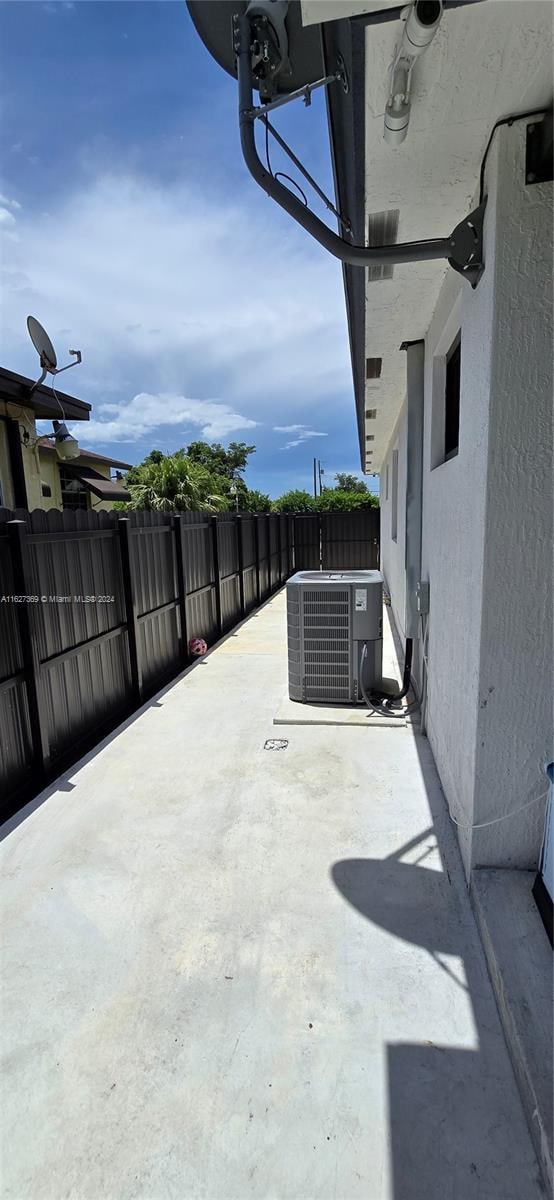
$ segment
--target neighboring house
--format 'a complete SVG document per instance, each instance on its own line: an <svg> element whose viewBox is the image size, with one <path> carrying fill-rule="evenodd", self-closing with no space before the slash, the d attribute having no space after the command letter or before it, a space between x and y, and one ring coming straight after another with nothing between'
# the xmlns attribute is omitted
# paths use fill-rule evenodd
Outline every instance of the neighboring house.
<svg viewBox="0 0 554 1200"><path fill-rule="evenodd" d="M43 385L33 388L33 380L0 368L0 507L36 509L111 508L116 500L128 500L129 494L118 479L112 479L112 468L128 469L129 465L82 449L78 457L68 460L58 458L53 438L41 437L36 430L36 420L87 421L91 406L73 397Z"/></svg>
<svg viewBox="0 0 554 1200"><path fill-rule="evenodd" d="M66 462L60 460L53 440L45 437L39 440L38 453L43 501L40 507L63 509L111 509L115 500L127 499L129 495L118 476L120 471L130 469L130 464L81 448L79 457ZM111 477L114 470L117 477Z"/></svg>

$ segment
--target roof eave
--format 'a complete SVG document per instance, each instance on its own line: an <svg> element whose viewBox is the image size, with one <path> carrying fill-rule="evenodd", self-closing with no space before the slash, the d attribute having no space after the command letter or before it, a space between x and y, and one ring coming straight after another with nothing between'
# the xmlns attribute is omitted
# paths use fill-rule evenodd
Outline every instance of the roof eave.
<svg viewBox="0 0 554 1200"><path fill-rule="evenodd" d="M32 409L38 419L55 419L60 417L60 403L66 420L88 420L91 409L91 405L56 389L56 394L59 398L58 404L52 388L47 387L43 384L34 387L34 380L0 367L0 400Z"/></svg>
<svg viewBox="0 0 554 1200"><path fill-rule="evenodd" d="M352 241L359 245L365 244L365 187L364 174L365 152L365 30L361 23L349 20L327 23L321 28L327 69L337 62L337 53L341 53L349 85L347 94L338 84L327 88L327 107L332 165L337 207L342 214L348 216L352 225ZM366 470L365 459L365 297L366 268L342 264L360 453L362 471Z"/></svg>

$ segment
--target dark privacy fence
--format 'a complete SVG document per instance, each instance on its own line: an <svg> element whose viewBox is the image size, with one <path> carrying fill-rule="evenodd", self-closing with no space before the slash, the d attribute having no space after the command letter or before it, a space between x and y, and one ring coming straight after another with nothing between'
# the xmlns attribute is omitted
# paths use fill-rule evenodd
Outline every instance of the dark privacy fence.
<svg viewBox="0 0 554 1200"><path fill-rule="evenodd" d="M114 512L0 511L0 799L2 816L12 812L187 665L189 638L200 635L211 645L276 590L294 570L308 568L366 568L377 567L379 511L311 516L210 514L131 513L125 518Z"/></svg>

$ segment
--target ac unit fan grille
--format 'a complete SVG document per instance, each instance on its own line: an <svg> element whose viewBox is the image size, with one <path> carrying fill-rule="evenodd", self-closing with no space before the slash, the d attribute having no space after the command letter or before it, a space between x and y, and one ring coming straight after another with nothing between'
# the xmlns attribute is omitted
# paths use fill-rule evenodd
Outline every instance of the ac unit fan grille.
<svg viewBox="0 0 554 1200"><path fill-rule="evenodd" d="M349 592L345 590L322 590L306 590L303 595L304 669L304 695L306 700L333 701L344 701L350 698L349 606ZM331 640L332 649L328 646Z"/></svg>

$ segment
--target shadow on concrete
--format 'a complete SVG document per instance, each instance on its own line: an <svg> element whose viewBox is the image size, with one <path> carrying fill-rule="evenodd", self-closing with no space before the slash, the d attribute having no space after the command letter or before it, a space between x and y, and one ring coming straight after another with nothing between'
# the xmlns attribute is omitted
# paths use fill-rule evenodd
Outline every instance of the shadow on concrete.
<svg viewBox="0 0 554 1200"><path fill-rule="evenodd" d="M414 732L433 823L385 859L357 858L336 861L331 870L332 881L346 901L363 917L394 938L424 949L457 986L466 991L474 1020L477 1049L440 1044L440 1040L421 1043L391 1042L386 1045L393 1200L530 1200L544 1194L538 1166L527 1131L516 1084L504 1042L492 989L469 901L461 859L427 741ZM424 859L438 848L443 870L429 869ZM406 970L406 1004L414 984L413 960ZM441 956L458 959L460 964L445 962ZM442 1001L430 998L430 1009ZM423 852L413 861L419 846ZM405 984L398 979L399 992Z"/></svg>

